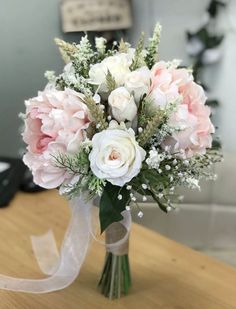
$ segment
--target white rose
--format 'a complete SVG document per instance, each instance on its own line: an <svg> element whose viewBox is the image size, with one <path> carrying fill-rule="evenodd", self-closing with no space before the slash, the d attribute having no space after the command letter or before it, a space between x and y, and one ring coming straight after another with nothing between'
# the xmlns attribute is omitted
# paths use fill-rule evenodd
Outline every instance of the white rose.
<svg viewBox="0 0 236 309"><path fill-rule="evenodd" d="M100 63L95 64L91 66L89 73L90 83L94 84L99 85L99 88L100 92L107 92L108 90L106 84L106 74L107 74L109 70L115 80L117 85L120 86L124 84L125 79L126 75L130 72L129 65L130 67L130 62L126 53L121 53L106 58Z"/></svg>
<svg viewBox="0 0 236 309"><path fill-rule="evenodd" d="M115 119L119 122L127 120L132 121L135 117L137 113L137 107L134 100L133 96L131 96L128 90L124 87L119 87L112 91L108 98L108 102L112 110L112 114Z"/></svg>
<svg viewBox="0 0 236 309"><path fill-rule="evenodd" d="M91 170L99 179L105 179L114 185L122 187L140 172L141 166L146 154L146 152L140 147L135 139L135 134L132 129L126 130L116 126L118 128L113 128L109 127L108 129L94 135L92 141L93 148L89 156Z"/></svg>
<svg viewBox="0 0 236 309"><path fill-rule="evenodd" d="M140 99L145 93L148 93L150 86L151 77L151 73L147 66L145 66L129 73L126 77L125 83L125 87L131 92L133 91L134 93L134 97L137 103Z"/></svg>

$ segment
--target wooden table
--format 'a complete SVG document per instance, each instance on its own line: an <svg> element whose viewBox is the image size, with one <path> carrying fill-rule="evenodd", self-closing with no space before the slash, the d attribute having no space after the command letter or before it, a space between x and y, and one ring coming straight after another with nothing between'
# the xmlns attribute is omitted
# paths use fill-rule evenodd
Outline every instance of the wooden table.
<svg viewBox="0 0 236 309"><path fill-rule="evenodd" d="M91 247L78 279L69 287L61 291L47 294L40 295L0 291L0 309L60 309L129 308L193 309L215 309L236 308L236 269L203 255L140 226L134 224L132 229L130 255L133 281L133 285L129 295L118 300L110 301L100 295L96 289L97 281L102 267L104 256L104 247L94 242ZM52 227L59 245L61 241L69 219L69 210L67 206L67 202L54 191L35 194L27 194L19 193L8 208L0 209L0 273L15 276L33 278L42 278L31 249L30 235L44 233Z"/></svg>

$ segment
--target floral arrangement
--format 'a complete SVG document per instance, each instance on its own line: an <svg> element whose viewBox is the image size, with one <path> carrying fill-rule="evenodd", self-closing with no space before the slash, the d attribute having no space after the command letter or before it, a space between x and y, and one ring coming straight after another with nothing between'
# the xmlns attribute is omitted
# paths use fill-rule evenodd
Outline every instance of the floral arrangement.
<svg viewBox="0 0 236 309"><path fill-rule="evenodd" d="M23 138L27 145L27 151L24 157L24 162L32 171L35 183L47 189L59 188L60 193L72 199L79 195L84 195L87 201L99 196L99 213L101 232L108 231L109 227L123 219L123 211L129 211L132 206L138 206L138 201L146 201L150 196L163 211L168 212L174 208L179 199L176 189L180 186L199 189L199 180L203 178L212 179L216 176L211 172L211 165L221 160L221 155L212 146L212 135L215 130L210 119L211 112L209 107L205 105L206 99L203 88L194 81L191 70L180 66L180 61L176 60L169 62L160 61L158 51L161 28L159 23L155 28L153 36L145 47L143 33L135 49L126 41L114 42L111 48L106 47L106 40L101 37L95 39L95 50L86 35L82 38L79 44L70 44L58 39L56 41L66 65L62 74L56 76L54 72L46 72L48 83L44 91L39 92L38 96L26 101L25 127ZM124 281L124 291L127 292L130 284L128 254L117 255L108 253L100 283L104 294L110 297L119 296L118 284L114 284L114 280L121 281L121 277L116 276L122 266ZM138 214L140 218L143 214L140 210ZM114 255L118 258L114 261Z"/></svg>

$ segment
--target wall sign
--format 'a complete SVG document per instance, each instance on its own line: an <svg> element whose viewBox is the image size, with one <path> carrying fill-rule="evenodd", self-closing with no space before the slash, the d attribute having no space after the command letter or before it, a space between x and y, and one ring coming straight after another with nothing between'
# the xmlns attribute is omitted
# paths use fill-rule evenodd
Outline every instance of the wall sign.
<svg viewBox="0 0 236 309"><path fill-rule="evenodd" d="M63 0L61 3L61 6L63 29L64 32L94 31L104 31L121 29L125 29L130 27L132 23L131 13L131 9L130 0Z"/></svg>

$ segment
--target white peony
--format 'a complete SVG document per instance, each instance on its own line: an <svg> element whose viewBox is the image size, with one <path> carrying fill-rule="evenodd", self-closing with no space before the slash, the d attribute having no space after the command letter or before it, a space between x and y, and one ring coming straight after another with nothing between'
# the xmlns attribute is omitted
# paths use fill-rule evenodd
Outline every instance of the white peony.
<svg viewBox="0 0 236 309"><path fill-rule="evenodd" d="M129 73L126 77L125 82L125 86L130 92L134 92L134 97L136 102L139 102L140 99L143 95L148 93L150 87L151 79L151 73L147 66L145 66Z"/></svg>
<svg viewBox="0 0 236 309"><path fill-rule="evenodd" d="M126 75L130 72L129 66L131 64L128 56L124 53L120 53L106 58L100 63L95 64L91 66L89 73L89 82L96 85L99 85L99 91L102 92L106 92L108 91L106 83L106 76L109 70L116 82L117 86L120 86L124 84Z"/></svg>
<svg viewBox="0 0 236 309"><path fill-rule="evenodd" d="M135 132L131 129L127 130L120 126L114 121L112 121L108 129L94 135L92 141L93 148L89 156L91 170L98 178L106 180L113 184L121 187L128 182L139 173L142 165L142 162L145 158L146 153L143 148L140 147L135 139Z"/></svg>
<svg viewBox="0 0 236 309"><path fill-rule="evenodd" d="M119 122L127 120L132 121L135 117L137 113L137 107L134 100L134 97L130 95L129 91L124 87L119 87L112 91L108 98L108 102L111 108L113 117Z"/></svg>

